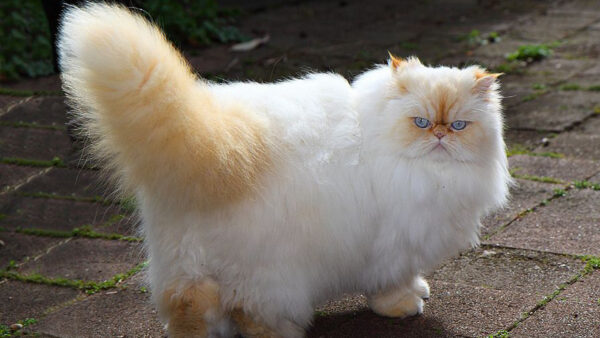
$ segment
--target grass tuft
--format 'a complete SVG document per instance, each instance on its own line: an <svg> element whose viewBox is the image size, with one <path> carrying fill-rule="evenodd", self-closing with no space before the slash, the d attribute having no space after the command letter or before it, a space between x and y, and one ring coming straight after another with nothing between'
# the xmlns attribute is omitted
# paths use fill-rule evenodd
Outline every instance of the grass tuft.
<svg viewBox="0 0 600 338"><path fill-rule="evenodd" d="M66 167L66 165L59 157L55 157L51 160L47 161L48 160L38 160L18 158L6 157L0 158L0 163L18 165L22 166L43 167Z"/></svg>
<svg viewBox="0 0 600 338"><path fill-rule="evenodd" d="M548 57L553 54L552 50L558 43L554 43L552 44L539 44L523 45L519 47L516 51L507 55L506 58L509 61L524 61L529 62L538 61Z"/></svg>
<svg viewBox="0 0 600 338"><path fill-rule="evenodd" d="M27 275L23 275L16 272L4 270L0 270L0 277L10 279L31 283L67 287L82 290L88 294L93 294L99 291L114 288L121 282L137 273L147 266L147 262L139 264L126 272L117 274L111 278L101 282L78 280L73 280L60 277L54 278L50 278L37 273Z"/></svg>

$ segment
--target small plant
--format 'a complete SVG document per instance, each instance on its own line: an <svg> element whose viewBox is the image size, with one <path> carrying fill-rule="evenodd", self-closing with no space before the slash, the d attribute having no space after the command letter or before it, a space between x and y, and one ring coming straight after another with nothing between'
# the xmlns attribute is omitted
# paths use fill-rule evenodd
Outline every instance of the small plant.
<svg viewBox="0 0 600 338"><path fill-rule="evenodd" d="M571 84L565 84L561 86L560 85L560 90L567 91L576 91L582 89L580 85L576 84L569 83Z"/></svg>
<svg viewBox="0 0 600 338"><path fill-rule="evenodd" d="M558 189L554 189L553 192L553 196L556 197L562 197L566 196L567 193L566 192L564 189L560 189L560 188Z"/></svg>
<svg viewBox="0 0 600 338"><path fill-rule="evenodd" d="M533 84L532 88L535 90L546 90L547 88L547 86L545 84L541 83L536 83L534 84Z"/></svg>
<svg viewBox="0 0 600 338"><path fill-rule="evenodd" d="M582 180L584 181L575 181L573 182L573 186L578 189L586 189L590 188L597 191L600 190L600 184L595 184L588 181Z"/></svg>
<svg viewBox="0 0 600 338"><path fill-rule="evenodd" d="M475 29L465 36L465 40L466 39L468 44L473 46L474 45L486 45L490 43L495 43L501 41L500 35L496 32L491 32L486 35L482 35L479 30Z"/></svg>
<svg viewBox="0 0 600 338"><path fill-rule="evenodd" d="M507 55L506 59L509 61L516 61L518 60L528 62L538 61L548 57L552 55L552 48L556 45L554 44L549 45L545 44L539 44L537 45L524 45L519 47L517 51L514 52Z"/></svg>
<svg viewBox="0 0 600 338"><path fill-rule="evenodd" d="M510 333L507 331L505 330L501 330L493 334L487 336L486 338L508 338L510 337Z"/></svg>

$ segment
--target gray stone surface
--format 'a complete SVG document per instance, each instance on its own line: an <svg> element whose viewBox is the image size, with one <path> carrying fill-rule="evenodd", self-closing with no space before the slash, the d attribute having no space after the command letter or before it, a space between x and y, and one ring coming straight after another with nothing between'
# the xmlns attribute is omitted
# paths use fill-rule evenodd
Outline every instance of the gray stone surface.
<svg viewBox="0 0 600 338"><path fill-rule="evenodd" d="M600 271L596 271L591 274L581 279L559 295L556 299L535 313L535 315L520 325L511 332L511 336L520 337L540 337L544 335L539 328L544 328L546 332L559 337L600 337Z"/></svg>
<svg viewBox="0 0 600 338"><path fill-rule="evenodd" d="M22 166L4 164L0 164L0 193L4 193L14 187L22 184L27 182L28 178L30 178L44 170L43 168L24 167Z"/></svg>
<svg viewBox="0 0 600 338"><path fill-rule="evenodd" d="M596 104L595 98L600 97L587 92L577 91L563 91L549 93L537 99L525 102L516 106L510 107L506 110L507 122L513 128L522 129L555 131L563 131L564 129L582 121L586 118L594 114L594 108Z"/></svg>
<svg viewBox="0 0 600 338"><path fill-rule="evenodd" d="M0 323L9 325L21 320L28 318L39 318L45 314L45 312L54 307L67 304L80 295L79 291L68 288L40 284L26 283L9 280L0 280Z"/></svg>
<svg viewBox="0 0 600 338"><path fill-rule="evenodd" d="M28 262L17 269L21 273L26 274L39 273L45 276L56 278L60 277L64 278L97 281L104 281L120 273L125 273L143 261L140 245L121 241L113 241L96 239L76 238L54 248L47 254L37 260Z"/></svg>
<svg viewBox="0 0 600 338"><path fill-rule="evenodd" d="M28 101L15 106L8 112L0 117L0 121L5 122L20 122L35 123L41 125L52 126L64 128L67 121L67 110L64 97L60 96L42 96L40 97L35 97Z"/></svg>
<svg viewBox="0 0 600 338"><path fill-rule="evenodd" d="M507 206L490 214L482 220L482 225L481 234L484 238L498 231L519 216L523 212L537 206L543 201L550 198L553 194L554 189L561 188L561 185L536 182L525 180L516 180L514 185L510 191L510 199Z"/></svg>
<svg viewBox="0 0 600 338"><path fill-rule="evenodd" d="M60 242L61 239L55 238L48 238L21 234L4 231L0 231L0 269L6 268L10 261L15 261L16 264L20 263L27 257L33 258L37 255L43 254L46 249Z"/></svg>
<svg viewBox="0 0 600 338"><path fill-rule="evenodd" d="M0 126L0 143L3 147L0 147L0 157L14 157L39 160L51 160L55 157L64 158L71 152L71 142L69 137L64 131L29 128L17 128Z"/></svg>
<svg viewBox="0 0 600 338"><path fill-rule="evenodd" d="M572 131L570 132L563 133L550 140L548 147L540 147L535 150L538 151L549 151L562 153L570 157L575 157L585 159L600 160L600 133L596 134L586 134L579 131Z"/></svg>
<svg viewBox="0 0 600 338"><path fill-rule="evenodd" d="M18 191L29 193L36 193L40 192L84 198L91 198L107 196L109 191L105 182L101 177L99 171L76 168L52 168L49 172L44 175L37 177L21 187Z"/></svg>
<svg viewBox="0 0 600 338"><path fill-rule="evenodd" d="M157 318L157 314L150 302L149 293L145 293L140 290L141 286L139 277L123 285L126 289L120 288L108 290L85 298L69 307L66 307L47 316L28 330L52 336L69 337L165 337L166 333ZM65 318L71 319L66 322Z"/></svg>
<svg viewBox="0 0 600 338"><path fill-rule="evenodd" d="M594 191L590 189L580 190L573 189L568 191L566 196L552 201L546 206L533 213L529 214L513 223L502 232L492 237L489 242L495 244L550 252L576 254L600 255L600 232L598 228L600 221L600 191Z"/></svg>
<svg viewBox="0 0 600 338"><path fill-rule="evenodd" d="M108 221L116 214L120 213L120 209L116 206L106 206L96 203L84 202L80 202L68 200L16 196L6 200L0 208L0 212L5 215L0 221L0 226L11 229L22 228L34 228L39 229L69 231L76 227L80 227L84 225L100 225Z"/></svg>
<svg viewBox="0 0 600 338"><path fill-rule="evenodd" d="M600 171L600 162L582 159L562 158L553 158L541 156L515 155L509 158L510 168L518 175L530 175L542 177L548 177L558 179L567 182L578 180L583 180L588 178Z"/></svg>

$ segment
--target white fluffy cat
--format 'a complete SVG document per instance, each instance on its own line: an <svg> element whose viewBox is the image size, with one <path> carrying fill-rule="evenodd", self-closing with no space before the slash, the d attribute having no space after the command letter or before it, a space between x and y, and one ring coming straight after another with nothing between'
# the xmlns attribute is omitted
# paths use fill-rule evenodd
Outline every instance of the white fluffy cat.
<svg viewBox="0 0 600 338"><path fill-rule="evenodd" d="M416 59L401 60L392 56L389 63L364 73L351 84L337 74L312 74L303 78L270 84L244 83L215 84L196 79L179 53L167 42L160 31L138 15L115 5L89 4L81 8L69 7L62 22L59 44L64 89L92 142L91 154L106 161L122 191L136 194L150 263L149 276L153 299L172 336L231 336L237 331L249 337L270 336L301 337L311 321L315 306L344 292L364 292L374 312L387 316L402 317L423 312L423 298L429 295L428 285L419 275L461 250L478 243L479 218L505 202L510 180L502 135L502 116L496 76L474 66L464 69L424 66Z"/></svg>

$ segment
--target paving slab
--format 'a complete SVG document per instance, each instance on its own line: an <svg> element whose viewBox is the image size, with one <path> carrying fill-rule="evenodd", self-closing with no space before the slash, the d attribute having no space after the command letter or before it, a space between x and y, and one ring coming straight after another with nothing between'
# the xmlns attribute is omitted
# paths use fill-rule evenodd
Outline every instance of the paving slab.
<svg viewBox="0 0 600 338"><path fill-rule="evenodd" d="M510 168L518 175L530 175L542 177L549 177L561 180L567 182L586 179L600 171L600 161L596 161L570 158L554 158L541 156L515 155L509 158Z"/></svg>
<svg viewBox="0 0 600 338"><path fill-rule="evenodd" d="M550 134L549 132L545 132L533 130L518 130L513 128L507 127L504 134L505 141L509 149L515 147L515 146L524 147L530 150L532 150L538 147L543 144L544 138L549 138Z"/></svg>
<svg viewBox="0 0 600 338"><path fill-rule="evenodd" d="M23 78L18 81L8 82L3 82L1 87L17 90L42 91L61 91L61 81L59 75L55 74L55 75L33 78Z"/></svg>
<svg viewBox="0 0 600 338"><path fill-rule="evenodd" d="M71 152L71 140L65 131L31 128L19 128L0 126L0 157L14 157L41 160L51 160L55 157L64 158Z"/></svg>
<svg viewBox="0 0 600 338"><path fill-rule="evenodd" d="M481 236L488 236L493 234L518 216L523 211L533 208L538 205L543 201L551 197L554 193L554 189L561 188L561 185L544 183L526 180L516 179L516 185L510 188L510 199L507 206L489 215L482 220Z"/></svg>
<svg viewBox="0 0 600 338"><path fill-rule="evenodd" d="M4 280L0 282L0 323L9 325L14 323L19 320L30 318L38 319L48 310L66 303L73 300L79 296L80 292L74 289L62 287L8 280Z"/></svg>
<svg viewBox="0 0 600 338"><path fill-rule="evenodd" d="M69 337L165 337L166 333L162 325L158 320L156 311L150 302L149 293L141 292L139 278L125 284L126 289L113 289L95 294L80 301L69 307L66 307L47 316L28 329L31 331L52 336Z"/></svg>
<svg viewBox="0 0 600 338"><path fill-rule="evenodd" d="M13 196L3 198L3 204L0 208L0 213L6 215L0 221L0 226L13 230L17 228L35 228L49 230L71 231L74 228L86 225L99 225L104 223L111 219L115 214L119 213L120 209L116 206L105 206L98 203L83 202L46 198L41 198Z"/></svg>
<svg viewBox="0 0 600 338"><path fill-rule="evenodd" d="M546 151L562 153L569 157L574 157L595 160L600 160L600 133L592 134L587 134L580 131L569 131L561 134L550 140L548 146L540 146L534 151L542 152Z"/></svg>
<svg viewBox="0 0 600 338"><path fill-rule="evenodd" d="M535 41L546 42L550 42L563 39L593 23L598 19L598 12L587 10L585 11L574 9L571 4L567 4L551 8L542 15L532 16L529 20L522 23L518 28L511 32L516 36Z"/></svg>
<svg viewBox="0 0 600 338"><path fill-rule="evenodd" d="M96 239L78 238L70 240L66 243L52 249L49 253L34 261L29 261L17 269L22 274L39 273L47 277L101 281L111 278L119 273L125 273L143 261L143 256L139 244L120 241Z"/></svg>
<svg viewBox="0 0 600 338"><path fill-rule="evenodd" d="M20 187L19 192L32 193L38 193L40 192L67 196L71 196L79 198L95 198L108 195L106 185L100 175L100 172L95 170L88 170L77 168L53 168L45 174L37 177Z"/></svg>
<svg viewBox="0 0 600 338"><path fill-rule="evenodd" d="M502 232L492 237L487 242L493 244L551 252L577 254L600 255L600 233L597 228L600 223L600 191L571 189L565 197L553 200L546 206L515 221Z"/></svg>
<svg viewBox="0 0 600 338"><path fill-rule="evenodd" d="M594 114L594 108L600 98L600 94L587 92L577 91L567 92L560 91L548 93L541 97L515 106L509 107L506 111L506 122L511 128L520 129L555 131L561 131L577 123Z"/></svg>
<svg viewBox="0 0 600 338"><path fill-rule="evenodd" d="M44 168L40 168L21 166L5 164L0 164L0 193L3 193L13 187L26 183L28 179L44 171Z"/></svg>
<svg viewBox="0 0 600 338"><path fill-rule="evenodd" d="M5 122L20 122L35 123L41 125L51 125L59 127L64 127L67 120L67 107L62 96L41 96L39 97L35 97L25 102L14 106L11 110L0 117L0 121Z"/></svg>
<svg viewBox="0 0 600 338"><path fill-rule="evenodd" d="M1 116L6 112L8 111L14 106L20 102L21 102L27 99L23 97L12 96L8 95L0 95L0 116Z"/></svg>
<svg viewBox="0 0 600 338"><path fill-rule="evenodd" d="M511 336L520 337L541 337L550 332L555 336L560 337L600 337L600 271L595 271L591 274L571 285L553 300L543 308L535 312L536 313L518 326L518 327L511 331Z"/></svg>
<svg viewBox="0 0 600 338"><path fill-rule="evenodd" d="M573 59L561 58L557 56L552 56L548 58L537 62L534 62L527 66L524 75L533 83L537 83L549 85L557 85L569 81L581 72L596 66L596 62L594 60L586 59Z"/></svg>
<svg viewBox="0 0 600 338"><path fill-rule="evenodd" d="M59 243L62 239L33 236L4 231L0 231L0 269L6 268L10 261L13 260L17 263L22 262L27 257L33 257L42 253L48 248Z"/></svg>

